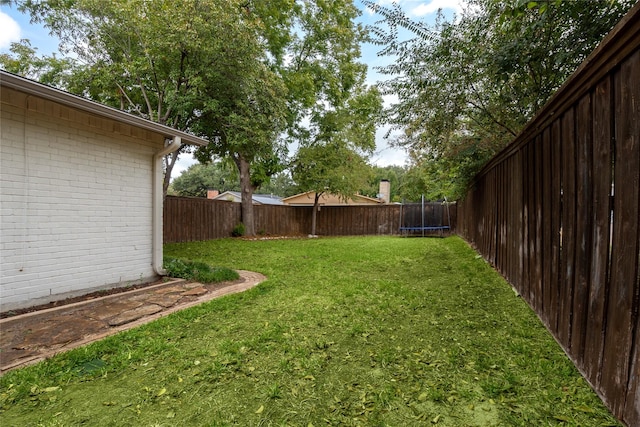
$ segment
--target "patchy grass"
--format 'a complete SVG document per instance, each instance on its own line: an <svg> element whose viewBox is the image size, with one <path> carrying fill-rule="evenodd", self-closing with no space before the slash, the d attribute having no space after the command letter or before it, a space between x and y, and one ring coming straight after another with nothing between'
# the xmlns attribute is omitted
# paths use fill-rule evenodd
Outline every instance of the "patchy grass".
<svg viewBox="0 0 640 427"><path fill-rule="evenodd" d="M460 239L407 239L386 237L253 241L223 240L166 246L168 256L264 273L270 280L244 293L228 296L177 313L144 326L67 353L40 364L9 373L0 378L0 415L3 426L137 425L150 426L307 425L386 426L547 426L552 425L591 426L618 425L525 303L513 293L512 289Z"/></svg>

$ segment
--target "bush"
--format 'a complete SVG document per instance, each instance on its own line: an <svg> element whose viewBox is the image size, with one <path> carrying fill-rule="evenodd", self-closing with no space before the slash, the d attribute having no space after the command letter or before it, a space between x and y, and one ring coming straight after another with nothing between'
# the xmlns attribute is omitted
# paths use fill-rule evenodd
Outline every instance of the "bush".
<svg viewBox="0 0 640 427"><path fill-rule="evenodd" d="M243 223L238 223L240 224L236 225L232 231L232 236L235 237L239 237L244 236L245 232L245 227Z"/></svg>
<svg viewBox="0 0 640 427"><path fill-rule="evenodd" d="M203 283L214 283L238 279L239 275L236 271L223 267L212 267L204 263L195 261L187 261L179 259L169 258L164 258L164 266L169 276L176 278L180 278L197 281Z"/></svg>

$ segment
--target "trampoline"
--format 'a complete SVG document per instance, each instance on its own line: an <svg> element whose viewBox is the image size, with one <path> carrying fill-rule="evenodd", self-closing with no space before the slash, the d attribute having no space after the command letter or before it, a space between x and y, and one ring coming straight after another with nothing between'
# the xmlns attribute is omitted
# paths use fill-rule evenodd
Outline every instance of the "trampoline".
<svg viewBox="0 0 640 427"><path fill-rule="evenodd" d="M449 209L449 204L446 199L442 201L433 202L425 201L423 194L419 203L403 203L400 207L400 224L399 231L402 236L420 236L424 237L436 235L443 237L445 232L451 231L451 221Z"/></svg>

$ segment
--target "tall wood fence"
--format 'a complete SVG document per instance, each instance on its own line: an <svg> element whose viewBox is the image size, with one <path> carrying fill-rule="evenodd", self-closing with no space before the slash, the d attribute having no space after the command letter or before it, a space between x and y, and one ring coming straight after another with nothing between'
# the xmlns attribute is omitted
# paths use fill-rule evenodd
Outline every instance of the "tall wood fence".
<svg viewBox="0 0 640 427"><path fill-rule="evenodd" d="M578 368L618 419L630 426L640 426L640 71L640 6L639 2L530 123L513 143L492 160L476 178L473 187L458 205L458 233L468 240L500 271L536 312Z"/></svg>
<svg viewBox="0 0 640 427"><path fill-rule="evenodd" d="M234 228L241 222L241 205L237 203L196 198L167 196L164 205L164 242L169 243L207 240L230 237ZM387 205L357 206L353 205L343 206L322 206L317 214L316 234L323 236L375 235L399 235L401 208L400 204ZM312 207L254 205L255 228L258 233L266 235L301 236L310 234ZM447 218L426 218L434 222L451 221L451 228L455 228L456 205L451 203ZM440 203L425 203L425 212L431 212L435 209L445 215Z"/></svg>

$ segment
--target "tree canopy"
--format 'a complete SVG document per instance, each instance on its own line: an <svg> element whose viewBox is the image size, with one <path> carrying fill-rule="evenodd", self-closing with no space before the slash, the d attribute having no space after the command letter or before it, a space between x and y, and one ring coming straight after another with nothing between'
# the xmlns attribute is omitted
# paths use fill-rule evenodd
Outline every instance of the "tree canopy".
<svg viewBox="0 0 640 427"><path fill-rule="evenodd" d="M386 111L386 120L401 134L393 143L408 150L415 164L423 173L434 196L460 197L464 193L468 181L489 158L511 141L633 4L633 0L592 0L586 8L584 3L558 0L536 1L469 0L465 10L455 21L448 21L441 15L433 26L412 20L396 5L386 9L370 0L364 2L381 15L382 19L374 30L377 42L383 47L381 53L397 58L392 64L379 70L390 78L381 85L383 93L396 95L400 100ZM407 40L399 40L399 27L408 30L414 35ZM445 179L446 183L433 183Z"/></svg>
<svg viewBox="0 0 640 427"><path fill-rule="evenodd" d="M62 53L73 53L77 66L66 87L70 91L141 116L153 121L186 131L196 131L201 115L217 104L212 100L204 98L212 82L220 82L233 76L234 83L244 75L234 71L242 68L259 69L260 61L265 55L256 36L258 23L243 14L243 2L236 0L219 1L205 0L84 0L50 1L24 0L19 7L30 12L33 20L41 22L60 39ZM168 185L171 171L179 154L175 152L166 162L165 190Z"/></svg>
<svg viewBox="0 0 640 427"><path fill-rule="evenodd" d="M363 27L353 21L360 13L351 0L322 1L186 0L24 0L16 3L60 39L62 53L73 53L76 65L70 78L61 83L70 91L158 122L208 138L211 144L197 154L202 161L211 161L214 157L227 156L233 159L239 171L243 197L243 220L248 234L253 234L251 192L283 168L290 142L305 144L349 122L334 119L348 113L355 117L362 114L362 102L373 101L361 78L367 66L359 62L360 43L367 35ZM360 127L350 126L352 136L338 129L342 135L361 138L373 133L374 127L356 119ZM180 153L176 152L166 161L165 190L169 185L170 173ZM31 53L23 49L22 58Z"/></svg>
<svg viewBox="0 0 640 427"><path fill-rule="evenodd" d="M207 197L207 190L217 190L221 192L228 191L240 191L240 186L237 177L237 172L234 166L222 161L219 161L206 164L199 163L192 165L180 175L174 179L170 185L173 194L182 196L203 197Z"/></svg>

